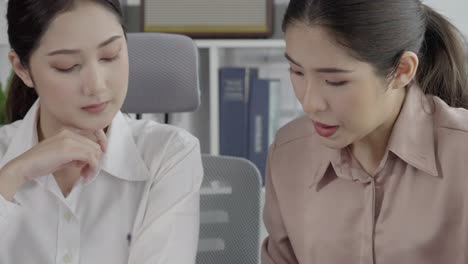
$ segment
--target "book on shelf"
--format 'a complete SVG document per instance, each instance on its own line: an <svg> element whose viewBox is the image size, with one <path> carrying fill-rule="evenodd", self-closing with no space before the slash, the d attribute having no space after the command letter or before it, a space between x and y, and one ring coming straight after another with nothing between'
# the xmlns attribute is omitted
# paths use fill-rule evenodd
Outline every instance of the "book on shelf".
<svg viewBox="0 0 468 264"><path fill-rule="evenodd" d="M272 49L266 48L261 50L257 49L231 49L225 52L225 55L223 59L227 65L234 65L237 67L249 67L258 69L258 79L277 79L280 83L280 100L278 106L278 126L282 128L285 124L303 114L302 107L296 97L290 80L290 74L289 70L290 66L284 55L284 49Z"/></svg>
<svg viewBox="0 0 468 264"><path fill-rule="evenodd" d="M220 90L219 94L220 130L220 154L223 155L241 157L247 157L248 153L248 119L248 111L249 85L251 79L257 77L257 70L252 68L231 67L233 68L221 68L219 72L219 86Z"/></svg>
<svg viewBox="0 0 468 264"><path fill-rule="evenodd" d="M265 175L265 168L268 149L279 126L279 109L281 82L277 79L262 79L258 78L258 69L245 67L225 67L220 69L220 154L222 155L242 157L252 161L257 167L261 173L263 180Z"/></svg>
<svg viewBox="0 0 468 264"><path fill-rule="evenodd" d="M262 182L264 182L265 169L269 143L269 127L270 117L269 112L270 100L270 81L263 79L251 79L250 96L248 106L248 154L247 158L255 164L259 170L262 176Z"/></svg>
<svg viewBox="0 0 468 264"><path fill-rule="evenodd" d="M282 87L280 79L269 79L269 108L268 112L269 116L268 121L268 147L272 144L275 137L277 131L280 127L280 104L281 100L280 96Z"/></svg>
<svg viewBox="0 0 468 264"><path fill-rule="evenodd" d="M279 82L278 98L279 98L277 106L278 107L277 111L278 117L276 129L275 131L289 122L294 119L302 115L303 113L302 107L296 97L290 80L289 67L288 63L280 63L270 62L272 63L262 64L258 66L258 77L262 79L277 79Z"/></svg>

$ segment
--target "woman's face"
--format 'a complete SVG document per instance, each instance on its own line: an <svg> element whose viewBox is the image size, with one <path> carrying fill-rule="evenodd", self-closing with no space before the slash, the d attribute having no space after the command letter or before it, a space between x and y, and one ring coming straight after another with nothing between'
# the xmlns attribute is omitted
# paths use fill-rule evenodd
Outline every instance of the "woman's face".
<svg viewBox="0 0 468 264"><path fill-rule="evenodd" d="M127 45L123 30L117 16L109 10L93 1L77 1L75 8L67 12L61 13L53 20L40 41L38 48L34 51L30 59L26 77L20 76L27 85L36 89L40 99L40 115L41 123L46 122L48 127L52 127L57 130L63 127L70 127L85 130L96 130L105 128L110 125L113 118L122 106L127 91L129 70Z"/></svg>
<svg viewBox="0 0 468 264"><path fill-rule="evenodd" d="M321 27L308 25L301 23L296 23L288 27L285 34L286 44L286 56L291 66L291 79L294 91L304 110L313 123L316 130L324 144L333 148L342 148L361 140L382 128L391 117L397 104L401 104L401 96L395 91L400 89L389 89L384 79L377 75L373 67L369 64L358 60L351 56L344 47L337 44L329 33Z"/></svg>

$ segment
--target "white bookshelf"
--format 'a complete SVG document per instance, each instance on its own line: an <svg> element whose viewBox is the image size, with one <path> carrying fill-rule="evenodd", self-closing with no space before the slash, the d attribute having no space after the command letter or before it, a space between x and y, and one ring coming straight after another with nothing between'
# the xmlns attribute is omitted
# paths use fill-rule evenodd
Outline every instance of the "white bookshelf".
<svg viewBox="0 0 468 264"><path fill-rule="evenodd" d="M229 48L284 48L285 46L284 40L278 39L255 39L239 40L195 40L196 45L200 48L222 48L220 49Z"/></svg>
<svg viewBox="0 0 468 264"><path fill-rule="evenodd" d="M273 49L277 49L284 50L285 44L283 40L277 39L257 39L239 40L196 40L195 42L200 51L200 53L208 56L208 65L201 65L202 69L201 70L202 72L207 70L208 77L207 79L208 85L201 85L208 88L209 100L209 121L207 125L209 126L208 138L204 137L205 140L209 140L209 153L213 155L219 155L219 78L218 74L219 68L227 64L229 65L229 62L224 61L224 55L227 50L232 49L254 49L258 50ZM202 68L208 66L208 70ZM204 143L202 139L202 145Z"/></svg>

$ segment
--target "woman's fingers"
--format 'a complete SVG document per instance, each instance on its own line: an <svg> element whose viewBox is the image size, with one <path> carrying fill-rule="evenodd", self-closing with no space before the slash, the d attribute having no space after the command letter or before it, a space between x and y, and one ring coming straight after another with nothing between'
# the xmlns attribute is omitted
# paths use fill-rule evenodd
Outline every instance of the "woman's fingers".
<svg viewBox="0 0 468 264"><path fill-rule="evenodd" d="M101 129L94 131L87 131L79 129L74 128L70 128L69 131L73 133L77 134L99 145L99 147L103 153L107 148L107 137L103 129Z"/></svg>
<svg viewBox="0 0 468 264"><path fill-rule="evenodd" d="M74 167L80 169L84 177L88 177L93 176L98 171L101 158L107 147L107 138L103 130L90 133L78 132L75 130L64 129L60 133L41 142L19 157L24 163L23 170L24 174L22 177L28 179L49 174L64 168Z"/></svg>
<svg viewBox="0 0 468 264"><path fill-rule="evenodd" d="M75 146L67 150L63 153L63 156L67 156L64 164L60 166L57 170L65 168L70 167L80 168L81 175L84 177L94 176L98 169L101 156L102 152L91 149L87 146L81 144L77 141Z"/></svg>
<svg viewBox="0 0 468 264"><path fill-rule="evenodd" d="M102 129L95 131L95 135L97 139L98 144L101 146L101 150L104 152L106 151L107 147L107 137L105 133Z"/></svg>

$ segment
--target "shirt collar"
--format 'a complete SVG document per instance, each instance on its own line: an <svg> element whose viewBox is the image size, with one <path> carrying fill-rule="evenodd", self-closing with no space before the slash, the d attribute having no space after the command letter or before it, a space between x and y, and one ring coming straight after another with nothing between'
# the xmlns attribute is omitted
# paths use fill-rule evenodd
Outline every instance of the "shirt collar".
<svg viewBox="0 0 468 264"><path fill-rule="evenodd" d="M107 132L107 149L101 161L101 169L111 175L124 180L133 181L142 181L150 179L149 171L139 152L128 122L121 112L119 111L114 118ZM39 109L39 98L29 110L17 129L3 157L0 162L1 167L13 159L25 152L38 143L37 128L37 120Z"/></svg>
<svg viewBox="0 0 468 264"><path fill-rule="evenodd" d="M402 160L419 170L423 171L432 176L437 177L438 173L436 165L435 150L435 136L432 111L429 97L425 95L416 84L409 88L403 105L399 115L394 125L389 141L385 158L388 157L388 151L392 152ZM329 166L333 164L333 168L338 176L348 179L353 179L352 175L344 175L340 170L345 170L352 173L352 168L356 166L353 162L347 148L343 149L333 149L323 146L320 152L322 157L322 161L316 172L314 179L311 185L318 183L324 176Z"/></svg>
<svg viewBox="0 0 468 264"><path fill-rule="evenodd" d="M143 160L140 153L138 150L135 140L127 120L121 112L119 111L114 118L107 132L108 140L108 146L102 161L102 169L112 175L121 179L132 181L142 181L150 179L150 173L147 166Z"/></svg>
<svg viewBox="0 0 468 264"><path fill-rule="evenodd" d="M408 93L399 116L394 126L392 134L389 140L388 149L401 159L414 167L435 177L439 176L436 164L435 141L435 133L433 113L432 99L423 93L420 87L414 85L408 89Z"/></svg>
<svg viewBox="0 0 468 264"><path fill-rule="evenodd" d="M20 155L25 152L38 143L37 128L37 121L39 106L39 100L36 101L27 113L24 118L20 121L19 125L15 130L15 132L7 149L0 162L0 166L4 167L3 166L7 163Z"/></svg>

